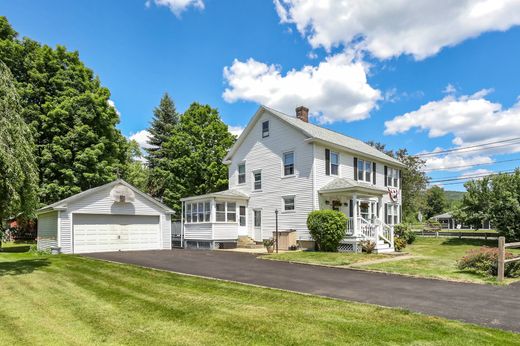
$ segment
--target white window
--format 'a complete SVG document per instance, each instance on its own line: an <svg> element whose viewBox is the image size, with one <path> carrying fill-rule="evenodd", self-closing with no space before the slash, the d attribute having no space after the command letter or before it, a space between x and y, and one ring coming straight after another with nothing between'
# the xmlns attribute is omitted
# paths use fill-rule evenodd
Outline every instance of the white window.
<svg viewBox="0 0 520 346"><path fill-rule="evenodd" d="M210 222L211 214L211 206L209 201L204 201L200 202L185 203L185 217L186 223L197 223Z"/></svg>
<svg viewBox="0 0 520 346"><path fill-rule="evenodd" d="M269 136L269 121L264 121L262 124L262 138L265 138Z"/></svg>
<svg viewBox="0 0 520 346"><path fill-rule="evenodd" d="M186 221L187 223L191 223L192 219L191 218L191 204L186 204Z"/></svg>
<svg viewBox="0 0 520 346"><path fill-rule="evenodd" d="M331 175L338 175L339 173L339 154L334 152L331 152L330 155L330 171Z"/></svg>
<svg viewBox="0 0 520 346"><path fill-rule="evenodd" d="M284 196L283 199L284 206L284 211L294 211L295 209L295 197L293 196Z"/></svg>
<svg viewBox="0 0 520 346"><path fill-rule="evenodd" d="M246 226L246 207L244 206L239 206L239 225L242 226Z"/></svg>
<svg viewBox="0 0 520 346"><path fill-rule="evenodd" d="M227 202L227 222L235 222L237 221L236 214L236 203L234 202Z"/></svg>
<svg viewBox="0 0 520 346"><path fill-rule="evenodd" d="M387 167L387 178L386 176L387 182L387 186L396 187L398 187L399 177L399 170L395 168Z"/></svg>
<svg viewBox="0 0 520 346"><path fill-rule="evenodd" d="M262 189L262 178L261 171L255 171L254 173L253 171L254 179L254 184L253 189L258 191Z"/></svg>
<svg viewBox="0 0 520 346"><path fill-rule="evenodd" d="M208 200L206 203L205 201L204 214L204 221L206 222L210 222L211 214L211 208L210 203Z"/></svg>
<svg viewBox="0 0 520 346"><path fill-rule="evenodd" d="M399 223L399 205L395 203L387 203L386 206L386 218L385 222L390 225L394 225Z"/></svg>
<svg viewBox="0 0 520 346"><path fill-rule="evenodd" d="M358 159L357 164L358 177L357 177L359 181L371 182L372 181L371 176L372 178L372 163L373 162L364 160Z"/></svg>
<svg viewBox="0 0 520 346"><path fill-rule="evenodd" d="M216 221L219 222L226 222L226 203L224 202L216 202Z"/></svg>
<svg viewBox="0 0 520 346"><path fill-rule="evenodd" d="M261 210L254 210L254 226L257 227L261 227Z"/></svg>
<svg viewBox="0 0 520 346"><path fill-rule="evenodd" d="M244 184L246 181L246 167L245 163L242 163L238 165L238 184Z"/></svg>
<svg viewBox="0 0 520 346"><path fill-rule="evenodd" d="M216 203L216 221L219 222L224 222L233 223L237 222L237 218L236 203L234 202L229 202L219 201L217 202Z"/></svg>
<svg viewBox="0 0 520 346"><path fill-rule="evenodd" d="M285 176L289 176L294 175L294 152L290 151L292 152L287 152L283 154L283 160L284 170L283 175Z"/></svg>

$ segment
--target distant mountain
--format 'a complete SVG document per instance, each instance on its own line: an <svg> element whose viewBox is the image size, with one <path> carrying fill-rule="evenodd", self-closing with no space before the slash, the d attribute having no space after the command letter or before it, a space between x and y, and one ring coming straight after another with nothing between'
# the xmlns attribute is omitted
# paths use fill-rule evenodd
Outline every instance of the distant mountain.
<svg viewBox="0 0 520 346"><path fill-rule="evenodd" d="M445 191L445 195L447 199L450 204L456 201L458 201L462 200L463 197L465 192L459 191Z"/></svg>

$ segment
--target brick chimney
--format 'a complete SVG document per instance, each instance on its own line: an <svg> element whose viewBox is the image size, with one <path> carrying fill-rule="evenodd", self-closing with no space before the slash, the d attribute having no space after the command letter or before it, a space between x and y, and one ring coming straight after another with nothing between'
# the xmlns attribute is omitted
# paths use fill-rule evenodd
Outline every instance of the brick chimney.
<svg viewBox="0 0 520 346"><path fill-rule="evenodd" d="M296 117L301 120L308 123L308 118L309 110L307 107L303 106L300 106L296 108Z"/></svg>

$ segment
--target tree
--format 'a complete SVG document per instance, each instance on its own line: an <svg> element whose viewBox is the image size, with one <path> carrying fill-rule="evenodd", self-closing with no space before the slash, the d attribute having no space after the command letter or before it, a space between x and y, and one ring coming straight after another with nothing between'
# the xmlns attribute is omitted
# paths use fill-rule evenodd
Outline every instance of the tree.
<svg viewBox="0 0 520 346"><path fill-rule="evenodd" d="M149 170L147 166L143 157L141 149L139 144L134 140L129 141L127 156L128 154L128 164L126 168L124 177L127 182L141 190L146 191L149 175Z"/></svg>
<svg viewBox="0 0 520 346"><path fill-rule="evenodd" d="M22 110L11 73L5 64L0 61L0 179L0 228L5 219L22 214L28 217L32 215L37 205L38 174L34 154L34 144L30 130L22 118ZM4 31L0 29L0 35L4 35Z"/></svg>
<svg viewBox="0 0 520 346"><path fill-rule="evenodd" d="M422 206L423 213L427 219L429 219L434 216L440 214L444 212L448 206L448 202L445 194L444 189L438 186L433 186L427 190L425 194L425 202L423 208Z"/></svg>
<svg viewBox="0 0 520 346"><path fill-rule="evenodd" d="M126 161L127 141L116 127L119 121L119 116L110 102L110 91L102 86L99 80L81 61L77 52L68 52L65 47L58 46L54 49L27 38L19 40L4 16L0 21L0 59L10 68L16 81L15 85L19 94L24 120L30 127L35 143L35 153L37 165L39 169L40 201L45 204L53 202L79 192L108 182L116 178L118 174L125 169Z"/></svg>
<svg viewBox="0 0 520 346"><path fill-rule="evenodd" d="M485 177L478 180L469 181L464 184L467 191L464 195L460 205L456 207L453 214L454 218L477 229L482 228L482 222L491 220L490 210L491 196L491 177Z"/></svg>
<svg viewBox="0 0 520 346"><path fill-rule="evenodd" d="M405 167L401 169L401 188L402 204L403 220L416 220L417 215L421 205L423 204L423 193L426 188L428 180L426 175L423 170L425 161L415 156L409 155L407 149L400 149L396 151L388 150L386 149L386 145L378 142L370 141L366 143L395 159L396 159L405 165Z"/></svg>
<svg viewBox="0 0 520 346"><path fill-rule="evenodd" d="M223 190L227 188L228 182L228 175L227 166L223 164L223 159L235 140L235 136L229 133L227 125L221 120L218 111L208 105L193 103L180 118L174 135L163 145L165 160L160 161L158 168L166 174L163 176L165 189L162 195L164 203L171 207L179 213L181 209L180 204L180 198L192 195L199 195Z"/></svg>

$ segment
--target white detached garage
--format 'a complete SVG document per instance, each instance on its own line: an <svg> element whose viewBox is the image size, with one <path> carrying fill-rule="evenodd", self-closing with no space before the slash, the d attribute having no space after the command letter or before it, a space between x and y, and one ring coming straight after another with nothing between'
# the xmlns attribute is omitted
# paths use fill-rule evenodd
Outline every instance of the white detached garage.
<svg viewBox="0 0 520 346"><path fill-rule="evenodd" d="M142 250L171 249L171 215L174 211L121 179L111 183L85 191L45 207L38 210L38 249L43 250L57 247L63 253L77 253Z"/></svg>

